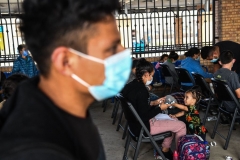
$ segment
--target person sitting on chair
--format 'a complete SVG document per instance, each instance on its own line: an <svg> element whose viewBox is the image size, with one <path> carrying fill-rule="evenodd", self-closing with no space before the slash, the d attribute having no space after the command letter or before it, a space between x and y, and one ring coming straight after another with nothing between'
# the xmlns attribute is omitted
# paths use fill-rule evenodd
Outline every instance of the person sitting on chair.
<svg viewBox="0 0 240 160"><path fill-rule="evenodd" d="M225 81L231 89L236 94L237 98L240 98L240 87L239 78L236 72L232 71L231 70L235 62L234 56L232 52L230 51L225 51L220 55L219 64L222 65L222 68L221 68L214 73L214 78L217 79ZM230 101L227 101L223 103L225 104L226 110L230 112L234 112L236 105L234 102Z"/></svg>
<svg viewBox="0 0 240 160"><path fill-rule="evenodd" d="M184 123L180 121L176 120L158 120L154 117L170 106L163 103L161 98L154 101L150 101L149 94L148 90L146 89L145 85L151 82L153 78L154 73L154 69L152 64L144 59L140 59L137 65L136 70L136 79L126 85L122 91L122 95L131 103L150 132L150 134L154 135L168 131L175 133L175 139L177 144L179 138L186 134L186 127ZM165 139L162 144L162 150L166 158L172 159L172 154L170 149L172 141L174 134L172 136ZM128 120L129 125L133 134L136 135L140 134L141 126L133 119L132 121Z"/></svg>

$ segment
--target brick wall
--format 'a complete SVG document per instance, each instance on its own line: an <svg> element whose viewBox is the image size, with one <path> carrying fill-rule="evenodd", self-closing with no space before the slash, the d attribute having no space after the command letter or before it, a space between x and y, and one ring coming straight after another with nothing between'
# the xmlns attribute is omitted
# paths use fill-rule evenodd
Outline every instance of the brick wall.
<svg viewBox="0 0 240 160"><path fill-rule="evenodd" d="M219 26L219 39L220 41L225 40L231 40L240 43L240 15L239 17L240 11L240 0L219 0L218 5L219 9L218 14L219 22L215 24Z"/></svg>

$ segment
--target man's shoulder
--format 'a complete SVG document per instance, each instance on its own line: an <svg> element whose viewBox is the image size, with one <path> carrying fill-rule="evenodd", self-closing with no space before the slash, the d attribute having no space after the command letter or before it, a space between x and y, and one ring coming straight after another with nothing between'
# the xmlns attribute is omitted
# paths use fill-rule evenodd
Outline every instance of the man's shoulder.
<svg viewBox="0 0 240 160"><path fill-rule="evenodd" d="M214 75L214 78L218 78L216 79L231 81L232 80L231 77L233 76L237 76L237 74L235 72L225 68L220 68L220 69L216 71L213 75Z"/></svg>

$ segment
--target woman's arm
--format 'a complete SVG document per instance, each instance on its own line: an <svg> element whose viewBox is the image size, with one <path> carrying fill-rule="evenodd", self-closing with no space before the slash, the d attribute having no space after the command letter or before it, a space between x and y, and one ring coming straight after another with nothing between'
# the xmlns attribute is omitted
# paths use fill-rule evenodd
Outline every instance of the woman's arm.
<svg viewBox="0 0 240 160"><path fill-rule="evenodd" d="M171 105L176 107L182 110L187 111L188 111L188 107L184 105L176 103L175 103L171 104Z"/></svg>
<svg viewBox="0 0 240 160"><path fill-rule="evenodd" d="M161 98L160 98L154 101L151 101L150 104L151 106L155 106L161 104L165 101L165 97Z"/></svg>

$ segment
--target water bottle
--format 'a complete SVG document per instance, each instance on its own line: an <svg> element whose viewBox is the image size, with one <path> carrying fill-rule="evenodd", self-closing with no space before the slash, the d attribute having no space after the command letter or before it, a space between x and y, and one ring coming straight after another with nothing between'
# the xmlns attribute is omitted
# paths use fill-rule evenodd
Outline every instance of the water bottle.
<svg viewBox="0 0 240 160"><path fill-rule="evenodd" d="M204 141L204 143L206 147L206 159L208 160L210 157L210 146L208 142L209 141Z"/></svg>
<svg viewBox="0 0 240 160"><path fill-rule="evenodd" d="M173 154L173 160L178 160L179 158L178 152L175 150Z"/></svg>
<svg viewBox="0 0 240 160"><path fill-rule="evenodd" d="M217 120L217 117L215 116L209 116L211 117L207 117L207 121L213 121Z"/></svg>

